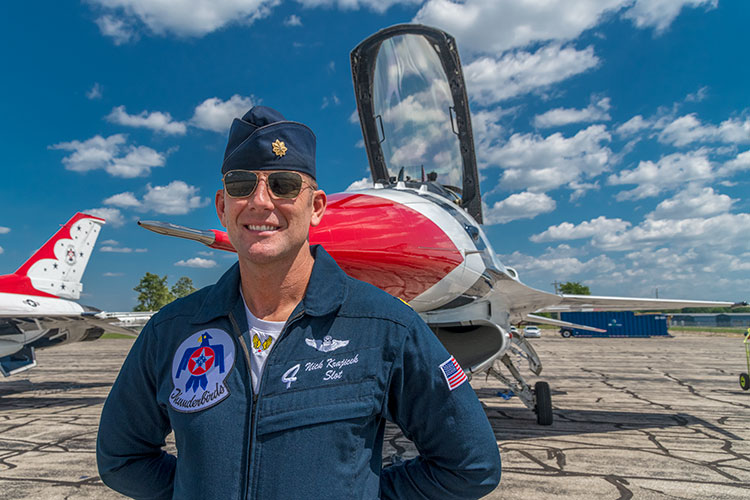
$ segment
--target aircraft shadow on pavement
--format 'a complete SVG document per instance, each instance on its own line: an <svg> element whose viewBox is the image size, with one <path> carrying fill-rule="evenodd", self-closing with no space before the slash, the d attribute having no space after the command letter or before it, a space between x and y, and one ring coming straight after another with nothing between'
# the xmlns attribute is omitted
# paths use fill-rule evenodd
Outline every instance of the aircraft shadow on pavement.
<svg viewBox="0 0 750 500"><path fill-rule="evenodd" d="M485 407L485 411L498 441L554 436L602 433L627 430L650 429L663 429L673 427L699 426L720 434L729 440L743 440L739 436L713 423L686 413L659 413L636 411L622 411L553 408L554 421L551 426L538 425L534 414L524 407Z"/></svg>

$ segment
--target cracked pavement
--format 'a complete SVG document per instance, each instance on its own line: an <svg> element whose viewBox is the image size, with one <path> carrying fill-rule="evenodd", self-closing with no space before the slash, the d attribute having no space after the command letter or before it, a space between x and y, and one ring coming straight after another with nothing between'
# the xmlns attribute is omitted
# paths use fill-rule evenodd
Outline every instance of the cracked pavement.
<svg viewBox="0 0 750 500"><path fill-rule="evenodd" d="M496 394L505 388L495 379L478 376L471 383L484 405L498 441L503 461L503 482L488 499L552 498L559 499L749 499L750 495L750 392L741 391L737 379L746 362L740 336L681 334L673 338L635 339L563 339L546 331L543 338L532 340L545 366L541 378L529 377L530 384L540 379L550 382L555 421L554 426L537 426L535 416L515 397L506 402ZM34 499L123 498L102 484L97 475L94 450L99 415L105 398L132 341L108 339L38 351L38 368L0 381L0 499ZM417 450L394 426L387 427L384 454L387 462L395 454L409 459Z"/></svg>

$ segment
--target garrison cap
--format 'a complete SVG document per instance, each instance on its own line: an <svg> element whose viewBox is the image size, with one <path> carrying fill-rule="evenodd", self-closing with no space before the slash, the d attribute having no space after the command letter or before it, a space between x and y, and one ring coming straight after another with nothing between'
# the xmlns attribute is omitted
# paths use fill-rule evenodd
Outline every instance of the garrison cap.
<svg viewBox="0 0 750 500"><path fill-rule="evenodd" d="M254 106L241 119L235 118L232 124L222 166L222 175L231 170L289 170L304 173L315 179L315 161L316 139L312 130L303 124L286 120L278 111L266 106Z"/></svg>

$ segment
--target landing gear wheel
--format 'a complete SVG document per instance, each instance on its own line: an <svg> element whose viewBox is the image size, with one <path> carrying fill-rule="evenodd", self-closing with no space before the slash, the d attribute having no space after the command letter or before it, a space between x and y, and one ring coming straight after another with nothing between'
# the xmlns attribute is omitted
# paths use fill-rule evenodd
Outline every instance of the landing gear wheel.
<svg viewBox="0 0 750 500"><path fill-rule="evenodd" d="M740 385L743 390L746 390L750 389L750 376L746 373L741 373L739 377L739 381Z"/></svg>
<svg viewBox="0 0 750 500"><path fill-rule="evenodd" d="M535 385L534 394L535 392L536 404L534 410L537 416L537 423L540 425L552 425L553 421L553 417L551 401L551 394L548 382L539 381Z"/></svg>
<svg viewBox="0 0 750 500"><path fill-rule="evenodd" d="M572 335L570 331L568 330L564 330L561 332L561 336L564 338L570 338Z"/></svg>

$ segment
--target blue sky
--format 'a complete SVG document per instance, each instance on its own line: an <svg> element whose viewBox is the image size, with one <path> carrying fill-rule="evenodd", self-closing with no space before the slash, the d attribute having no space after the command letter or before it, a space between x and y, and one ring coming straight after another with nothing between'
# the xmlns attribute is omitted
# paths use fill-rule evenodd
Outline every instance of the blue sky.
<svg viewBox="0 0 750 500"><path fill-rule="evenodd" d="M212 252L196 243L157 236L135 226L138 219L167 221L199 228L219 228L211 199L220 182L220 166L230 120L258 102L277 108L289 119L309 124L318 137L318 181L330 193L341 191L370 174L358 124L351 118L355 110L348 52L371 33L393 24L416 21L449 31L458 42L468 88L485 205L485 228L502 262L517 268L524 283L549 291L553 281L582 281L598 294L684 298L737 300L750 298L750 92L750 63L744 41L750 4L715 0L408 0L90 0L82 2L3 3L0 27L3 48L2 195L5 207L0 218L0 266L11 273L76 211L88 211L108 219L85 275L82 302L109 310L130 310L136 303L134 287L145 271L168 275L170 284L187 275L200 287L213 283L233 261L229 254Z"/></svg>

